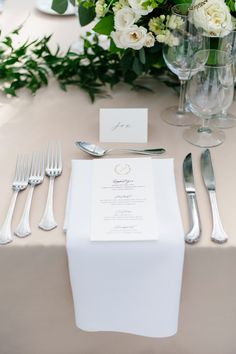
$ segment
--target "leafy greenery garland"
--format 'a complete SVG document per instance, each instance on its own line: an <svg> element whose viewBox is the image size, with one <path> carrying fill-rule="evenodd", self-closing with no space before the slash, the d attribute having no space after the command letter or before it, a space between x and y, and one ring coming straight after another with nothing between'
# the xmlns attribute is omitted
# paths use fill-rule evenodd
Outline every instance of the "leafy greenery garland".
<svg viewBox="0 0 236 354"><path fill-rule="evenodd" d="M121 81L128 83L134 88L144 88L135 81L143 72L149 72L152 76L162 75L166 70L162 68L161 63L153 66L156 61L157 56L162 58L159 52L160 48L151 48L148 57L143 50L137 51L127 50L124 56L120 57L120 53L109 51L102 48L99 43L99 39L96 35L88 33L84 39L84 52L80 54L74 52L69 49L63 56L60 52L59 46L54 53L50 50L49 45L51 35L32 41L27 41L17 46L13 45L14 37L19 34L21 27L20 26L0 41L0 89L4 93L11 96L16 96L19 89L25 88L35 94L38 89L48 84L48 80L50 76L54 76L63 90L66 90L68 86L74 85L85 90L93 102L97 94L104 94L104 89L107 85L111 88ZM172 78L169 73L165 78L167 84Z"/></svg>

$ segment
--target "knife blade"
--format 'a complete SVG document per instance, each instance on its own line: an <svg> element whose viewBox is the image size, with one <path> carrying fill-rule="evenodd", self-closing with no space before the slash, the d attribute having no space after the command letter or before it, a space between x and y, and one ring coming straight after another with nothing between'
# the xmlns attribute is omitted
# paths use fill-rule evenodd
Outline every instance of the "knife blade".
<svg viewBox="0 0 236 354"><path fill-rule="evenodd" d="M185 234L185 239L186 243L192 244L198 242L200 238L201 234L201 228L198 207L197 202L195 185L194 180L192 162L192 155L190 152L185 158L183 164L183 172L185 188L188 203L190 223L190 228L186 235Z"/></svg>
<svg viewBox="0 0 236 354"><path fill-rule="evenodd" d="M216 192L216 186L214 173L211 156L210 151L211 150L207 149L201 154L201 171L202 175L206 188L208 192L211 208L212 214L213 227L211 236L211 240L214 242L219 243L223 243L227 241L228 237L223 228L222 222L221 221L217 203Z"/></svg>

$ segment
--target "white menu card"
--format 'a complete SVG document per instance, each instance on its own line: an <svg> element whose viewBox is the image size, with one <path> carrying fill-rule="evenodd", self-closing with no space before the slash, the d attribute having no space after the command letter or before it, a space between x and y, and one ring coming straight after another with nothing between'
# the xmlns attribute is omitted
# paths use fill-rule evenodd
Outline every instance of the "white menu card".
<svg viewBox="0 0 236 354"><path fill-rule="evenodd" d="M153 171L153 167L151 158L123 158L117 159L93 160L92 191L91 231L91 241L124 241L147 240L154 240L158 239L157 215L154 188Z"/></svg>

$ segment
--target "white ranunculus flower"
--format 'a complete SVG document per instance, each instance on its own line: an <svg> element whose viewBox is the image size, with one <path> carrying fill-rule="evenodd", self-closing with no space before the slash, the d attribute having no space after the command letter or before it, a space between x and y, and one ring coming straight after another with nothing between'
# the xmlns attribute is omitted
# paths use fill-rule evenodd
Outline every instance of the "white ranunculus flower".
<svg viewBox="0 0 236 354"><path fill-rule="evenodd" d="M123 49L130 48L137 50L141 49L145 44L146 35L147 33L147 29L141 26L139 28L137 25L133 25L131 28L125 31L121 31L121 34L119 38L121 44Z"/></svg>
<svg viewBox="0 0 236 354"><path fill-rule="evenodd" d="M140 15L136 14L133 9L127 6L121 9L116 13L114 18L115 28L117 30L125 30L131 27L140 17Z"/></svg>
<svg viewBox="0 0 236 354"><path fill-rule="evenodd" d="M145 4L146 0L128 0L129 4L131 7L135 12L136 13L140 15L146 15L154 10L152 6L147 6L146 8Z"/></svg>
<svg viewBox="0 0 236 354"><path fill-rule="evenodd" d="M151 48L149 47L153 47L155 43L155 38L151 32L148 32L145 38L145 46Z"/></svg>
<svg viewBox="0 0 236 354"><path fill-rule="evenodd" d="M232 29L232 21L230 12L228 7L223 0L211 0L205 1L201 0L197 0L192 4L193 9L191 11L192 20L197 28L202 28L205 34L212 36L224 36L229 33Z"/></svg>

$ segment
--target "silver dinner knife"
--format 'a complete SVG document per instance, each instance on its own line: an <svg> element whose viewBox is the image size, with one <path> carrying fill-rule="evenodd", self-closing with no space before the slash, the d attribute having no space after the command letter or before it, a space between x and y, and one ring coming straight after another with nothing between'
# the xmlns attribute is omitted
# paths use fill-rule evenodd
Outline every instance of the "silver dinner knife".
<svg viewBox="0 0 236 354"><path fill-rule="evenodd" d="M192 161L192 155L190 152L185 158L183 164L183 172L185 188L188 203L190 219L190 228L188 232L185 236L185 239L186 243L192 244L198 242L200 238L201 232L201 228L198 208L197 204L196 193L193 174Z"/></svg>
<svg viewBox="0 0 236 354"><path fill-rule="evenodd" d="M223 243L227 241L228 237L223 228L220 217L217 204L216 193L215 179L214 174L211 157L210 150L208 149L202 153L201 158L201 169L202 175L204 182L209 194L209 197L212 211L213 223L213 229L211 237L212 241L218 243Z"/></svg>

